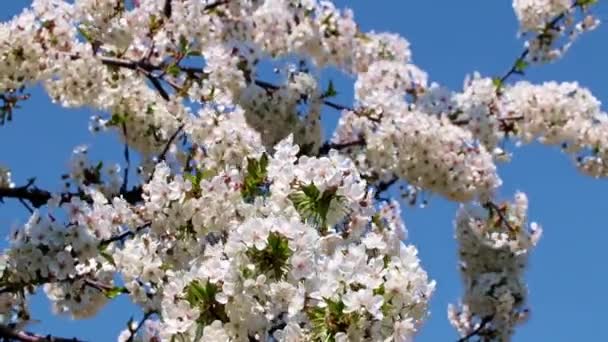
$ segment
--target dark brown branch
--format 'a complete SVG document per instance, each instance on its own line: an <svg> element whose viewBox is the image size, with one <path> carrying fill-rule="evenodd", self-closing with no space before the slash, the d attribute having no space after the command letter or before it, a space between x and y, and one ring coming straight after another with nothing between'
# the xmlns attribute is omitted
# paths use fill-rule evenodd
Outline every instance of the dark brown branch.
<svg viewBox="0 0 608 342"><path fill-rule="evenodd" d="M127 238L135 236L135 234L140 232L147 228L151 225L151 222L148 222L138 227L133 231L134 230L128 230L122 233L105 240L102 240L98 246L102 249L106 247L110 244L114 242L124 241Z"/></svg>
<svg viewBox="0 0 608 342"><path fill-rule="evenodd" d="M126 342L133 342L134 339L138 332L142 327L145 322L153 315L157 313L155 311L151 311L146 313L145 313L143 317L140 321L135 329L131 330L131 327L129 326L130 331L130 335Z"/></svg>
<svg viewBox="0 0 608 342"><path fill-rule="evenodd" d="M171 18L172 12L172 0L165 0L164 6L163 9L163 13L167 18Z"/></svg>
<svg viewBox="0 0 608 342"><path fill-rule="evenodd" d="M35 213L33 209L24 199L20 198L18 200L26 209L31 214Z"/></svg>
<svg viewBox="0 0 608 342"><path fill-rule="evenodd" d="M66 338L49 335L44 336L36 334L30 332L22 331L17 330L7 325L0 324L0 337L4 341L10 341L33 342L82 342L85 340L80 340L76 338Z"/></svg>
<svg viewBox="0 0 608 342"><path fill-rule="evenodd" d="M506 208L502 208L493 202L486 202L484 206L490 210L490 213L494 212L498 215L500 222L504 224L509 230L514 231L515 231L506 217L504 212Z"/></svg>
<svg viewBox="0 0 608 342"><path fill-rule="evenodd" d="M215 3L207 5L204 10L206 12L212 11L213 10L220 6L227 4L231 1L229 0L219 0L215 2Z"/></svg>
<svg viewBox="0 0 608 342"><path fill-rule="evenodd" d="M164 161L168 152L170 148L170 147L177 137L183 130L183 128L186 126L183 124L178 127L178 128L169 139L160 155L158 157L158 162L163 161Z"/></svg>
<svg viewBox="0 0 608 342"><path fill-rule="evenodd" d="M323 100L323 104L331 108L342 111L343 110L353 111L353 109L347 106L339 104L327 100ZM255 80L254 83L258 86L267 90L278 90L279 86L276 85L262 80Z"/></svg>
<svg viewBox="0 0 608 342"><path fill-rule="evenodd" d="M492 320L492 316L486 316L488 317L484 317L476 328L466 335L458 340L456 341L459 342L466 342L471 338L479 334L482 330L486 328L487 324L489 324Z"/></svg>
<svg viewBox="0 0 608 342"><path fill-rule="evenodd" d="M130 158L128 142L128 134L126 125L123 121L122 126L122 128L125 140L124 146L124 150L123 152L126 164L123 175L123 183L120 191L123 193L127 191L128 184L128 180L130 165Z"/></svg>
<svg viewBox="0 0 608 342"><path fill-rule="evenodd" d="M374 198L376 199L380 199L383 192L387 191L390 187L396 183L399 179L397 176L392 177L389 181L384 182L380 182L376 187L377 192L375 193Z"/></svg>
<svg viewBox="0 0 608 342"><path fill-rule="evenodd" d="M319 150L319 155L327 155L332 149L336 150L340 150L356 146L361 146L365 145L365 140L362 138L360 139L345 143L339 143L339 144L327 142L323 144Z"/></svg>
<svg viewBox="0 0 608 342"><path fill-rule="evenodd" d="M47 204L47 203L52 197L52 193L27 184L26 186L10 188L0 188L0 201L6 198L28 201L34 208L39 208ZM121 191L120 194L128 203L133 204L140 202L142 199L142 187L139 186L127 191ZM69 203L73 197L80 198L84 200L91 201L84 193L62 193L58 195L61 197L61 203Z"/></svg>
<svg viewBox="0 0 608 342"><path fill-rule="evenodd" d="M0 200L3 200L5 198L11 198L15 199L28 201L34 208L39 208L47 204L47 202L51 199L52 195L50 192L34 187L29 184L21 187L7 188L0 188ZM62 202L69 202L73 194L62 194Z"/></svg>

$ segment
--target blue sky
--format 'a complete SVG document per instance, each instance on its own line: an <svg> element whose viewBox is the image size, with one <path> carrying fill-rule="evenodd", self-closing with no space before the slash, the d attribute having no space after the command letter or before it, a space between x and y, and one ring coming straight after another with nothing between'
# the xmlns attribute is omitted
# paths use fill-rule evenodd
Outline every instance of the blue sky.
<svg viewBox="0 0 608 342"><path fill-rule="evenodd" d="M516 190L524 191L529 195L531 219L543 224L544 236L531 258L527 279L530 291L531 320L517 330L514 341L604 341L608 340L608 330L600 328L606 323L608 277L603 262L608 259L608 232L606 226L608 182L589 178L577 172L569 158L557 149L534 144L513 149L514 157L511 163L499 166L504 183L501 194L509 199ZM460 89L465 75L474 71L490 76L505 73L522 49L522 42L516 38L517 23L509 0L469 0L357 1L336 1L337 5L352 7L363 30L398 32L410 41L415 63L428 72L431 79L453 89ZM71 151L75 145L90 144L93 158L122 162L122 150L114 135L91 136L87 130L88 118L95 112L88 109L63 110L53 105L39 88L33 88L32 99L16 112L13 122L0 128L0 162L11 167L17 184L35 175L41 187L60 189L59 177L66 169ZM457 205L433 196L427 208L403 207L404 216L410 232L410 242L418 246L423 264L433 278L439 283L431 305L431 316L418 337L418 341L454 341L458 338L446 319L446 304L457 302L461 289L452 222ZM564 58L554 64L532 67L524 78L536 82L548 80L577 81L591 89L599 100L608 99L608 86L605 75L608 50L605 44L607 28L601 26L596 31L584 36ZM75 336L91 341L113 341L132 315L141 315L124 296L113 301L94 320L76 321L51 316L49 302L38 296L32 303L34 317L43 322L31 327L37 331L70 337ZM0 209L0 226L7 232L11 226L26 220L27 214L21 206L7 201ZM329 73L335 81L340 93L336 102L349 103L352 99L352 80ZM30 2L22 0L12 0L3 2L0 19L6 20ZM595 9L601 19L608 20L607 6L601 4Z"/></svg>

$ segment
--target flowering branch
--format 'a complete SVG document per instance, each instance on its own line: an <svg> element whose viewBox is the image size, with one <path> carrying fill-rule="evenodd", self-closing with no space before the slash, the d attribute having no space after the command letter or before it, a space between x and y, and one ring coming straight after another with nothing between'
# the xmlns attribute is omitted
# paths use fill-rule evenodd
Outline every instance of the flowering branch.
<svg viewBox="0 0 608 342"><path fill-rule="evenodd" d="M504 83L512 76L516 74L522 75L527 64L525 60L531 52L530 47L526 47L515 61L511 67L503 76L498 79L497 84L497 91L499 91ZM567 13L579 7L582 8L586 6L587 1L579 1L577 0L565 11L559 14L549 21L542 30L534 39L539 40L543 38L543 37L547 37L552 30L557 30L556 26L559 22L565 18Z"/></svg>

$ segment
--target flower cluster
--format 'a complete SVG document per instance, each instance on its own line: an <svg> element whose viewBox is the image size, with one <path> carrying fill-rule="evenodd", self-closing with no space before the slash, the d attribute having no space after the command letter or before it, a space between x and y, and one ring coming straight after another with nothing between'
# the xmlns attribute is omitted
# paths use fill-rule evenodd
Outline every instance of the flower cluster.
<svg viewBox="0 0 608 342"><path fill-rule="evenodd" d="M587 12L588 8L597 2L596 0L513 0L513 7L520 24L520 31L531 36L526 42L527 52L518 63L537 62L547 62L561 57L581 34L595 29L599 24L599 20Z"/></svg>
<svg viewBox="0 0 608 342"><path fill-rule="evenodd" d="M579 168L594 177L608 176L608 118L591 92L575 83L507 84L508 76L522 73L529 63L557 59L580 33L593 29L598 21L588 14L592 0L514 0L513 6L527 40L525 52L504 78L467 77L462 91L456 93L433 82L413 61L408 40L392 33L360 31L351 10L338 10L331 2L314 0L162 1L34 0L30 8L0 26L0 95L22 92L26 87L40 82L55 104L64 107L86 107L95 111L89 128L93 131L115 130L124 143L125 167L90 162L86 146L76 147L59 194L37 189L32 182L16 188L9 171L0 167L0 200L19 198L33 215L9 237L9 245L0 258L0 327L29 321L28 296L41 286L58 314L79 318L94 316L111 298L125 294L145 312L146 323L129 322L119 341L195 340L222 341L410 341L428 316L428 305L435 286L422 267L415 246L409 245L399 203L385 197L388 186L404 180L412 203L420 191L429 191L458 202L474 202L461 208L455 221L466 293L460 309L450 309L450 319L463 337L475 331L482 337L505 339L524 314L526 291L522 273L529 253L541 234L537 226L527 229L527 198L518 193L513 204L496 205L491 201L501 181L493 161L503 154L499 147L505 137L560 146L575 155ZM332 102L337 93L332 82L323 87L321 73L329 66L354 77L354 108ZM338 124L331 141L323 141L325 106L340 110ZM261 78L268 59L275 68L277 84ZM130 168L139 170L137 183L129 182ZM9 110L16 104L2 95Z"/></svg>
<svg viewBox="0 0 608 342"><path fill-rule="evenodd" d="M198 174L192 178L174 174L162 163L155 169L153 178L144 187L144 205L138 210L144 218L154 218L149 232L139 235L121 245L114 245L114 263L124 279L126 288L135 301L150 311L158 311L161 316L159 337L164 340L173 336L233 339L255 338L263 340L272 336L280 340L333 338L337 339L374 340L390 338L401 341L410 340L426 316L426 308L434 287L418 261L416 249L403 243L406 233L396 201L375 210L370 196L352 161L334 152L323 158L297 157L298 149L288 138L277 145L272 156L249 157L244 170L230 168L215 175Z"/></svg>
<svg viewBox="0 0 608 342"><path fill-rule="evenodd" d="M460 208L455 222L457 239L459 244L460 268L464 283L465 291L460 308L450 306L448 312L449 320L463 337L476 330L478 335L491 340L507 341L512 334L515 326L526 318L527 310L526 305L527 289L523 278L528 256L539 240L542 230L536 223L531 223L528 228L527 217L528 201L525 193L517 193L513 202L502 205L487 204L488 212L479 207L465 206Z"/></svg>
<svg viewBox="0 0 608 342"><path fill-rule="evenodd" d="M560 145L568 152L576 155L577 166L584 172L595 177L605 177L608 173L608 152L605 147L608 137L608 115L601 111L599 102L588 89L581 87L576 83L564 83L548 82L541 85L533 85L524 81L516 84L505 91L503 102L503 111L522 118L516 122L517 135L526 143L536 139L545 144L554 145Z"/></svg>
<svg viewBox="0 0 608 342"><path fill-rule="evenodd" d="M369 136L368 147L368 157L375 163L393 171L401 178L406 180L412 184L441 194L452 200L461 201L473 200L477 198L489 198L493 192L501 183L491 156L483 145L476 143L470 132L454 125L446 119L433 117L420 112L411 112L383 121L375 135Z"/></svg>

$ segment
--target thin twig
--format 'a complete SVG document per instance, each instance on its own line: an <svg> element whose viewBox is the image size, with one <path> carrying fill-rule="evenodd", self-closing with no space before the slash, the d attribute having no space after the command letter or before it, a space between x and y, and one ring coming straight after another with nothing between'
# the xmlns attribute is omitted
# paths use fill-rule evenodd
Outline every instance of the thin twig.
<svg viewBox="0 0 608 342"><path fill-rule="evenodd" d="M4 341L10 341L33 342L84 342L84 340L80 340L76 338L66 338L49 335L44 336L24 331L20 331L13 328L8 325L0 324L0 338Z"/></svg>
<svg viewBox="0 0 608 342"><path fill-rule="evenodd" d="M376 187L377 192L375 193L374 197L375 199L379 199L382 197L382 193L386 191L400 179L396 176L395 176L388 181L379 183Z"/></svg>
<svg viewBox="0 0 608 342"><path fill-rule="evenodd" d="M151 225L151 222L147 222L142 225L138 227L133 231L134 230L128 230L122 233L105 240L102 240L99 245L100 248L103 248L114 242L122 241L130 237L135 236L136 233L138 233L147 228Z"/></svg>
<svg viewBox="0 0 608 342"><path fill-rule="evenodd" d="M331 108L341 111L346 110L350 111L354 111L352 108L344 105L338 104L324 99L323 104ZM274 90L278 90L280 87L274 84L261 80L255 80L254 83L258 86L267 90L274 91Z"/></svg>
<svg viewBox="0 0 608 342"><path fill-rule="evenodd" d="M128 142L128 137L126 124L123 121L122 126L122 128L125 140L124 149L124 156L126 164L123 174L123 183L121 187L121 192L126 192L128 185L128 180L130 165L130 158Z"/></svg>
<svg viewBox="0 0 608 342"><path fill-rule="evenodd" d="M205 6L204 11L207 12L211 11L218 7L222 5L228 4L231 1L229 0L219 0L214 3Z"/></svg>
<svg viewBox="0 0 608 342"><path fill-rule="evenodd" d="M31 185L25 185L25 186L9 188L0 188L0 200L7 198L11 198L19 200L24 200L29 202L33 208L39 208L47 204L48 201L52 198L53 194L46 190L40 189L36 187L31 187ZM128 203L133 204L140 202L142 198L143 187L139 186L127 191L121 191L120 194ZM90 199L84 193L75 193L67 192L59 194L61 204L70 202L72 198L79 198L90 202Z"/></svg>
<svg viewBox="0 0 608 342"><path fill-rule="evenodd" d="M319 150L319 155L327 155L332 149L336 150L340 150L356 146L361 146L365 145L365 140L362 138L346 143L333 143L327 142L322 145Z"/></svg>
<svg viewBox="0 0 608 342"><path fill-rule="evenodd" d="M33 214L34 212L33 208L22 198L18 198L18 201L28 210L30 214Z"/></svg>
<svg viewBox="0 0 608 342"><path fill-rule="evenodd" d="M126 342L133 342L134 339L138 332L142 327L145 322L152 316L157 313L154 311L150 311L146 313L145 313L143 317L140 321L135 329L131 330L131 327L129 327L130 331L130 335Z"/></svg>
<svg viewBox="0 0 608 342"><path fill-rule="evenodd" d="M185 126L186 125L182 124L178 128L174 133L169 139L166 144L163 150L157 159L158 162L163 161L164 161L169 150L172 144L177 137L182 131Z"/></svg>
<svg viewBox="0 0 608 342"><path fill-rule="evenodd" d="M537 39L548 34L550 30L555 29L555 25L563 19L565 18L567 13L572 10L582 5L579 1L575 1L567 10L559 14L546 24L542 31L534 38ZM500 80L499 84L503 84L505 82L513 75L518 74L523 74L519 67L520 62L524 60L531 52L529 48L526 48L519 56L515 61L511 67L499 80Z"/></svg>
<svg viewBox="0 0 608 342"><path fill-rule="evenodd" d="M456 341L459 342L466 342L472 337L478 334L485 328L487 324L491 322L492 318L492 316L485 316L481 321L479 325L472 331L463 337Z"/></svg>
<svg viewBox="0 0 608 342"><path fill-rule="evenodd" d="M137 69L142 72L148 79L159 93L162 98L166 101L170 101L170 97L166 90L163 87L159 79L150 72L142 68Z"/></svg>
<svg viewBox="0 0 608 342"><path fill-rule="evenodd" d="M492 213L492 211L497 213L501 222L511 231L515 231L515 230L511 225L507 219L504 214L504 209L499 207L498 205L493 202L489 201L491 202L486 202L486 206Z"/></svg>

